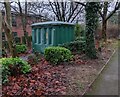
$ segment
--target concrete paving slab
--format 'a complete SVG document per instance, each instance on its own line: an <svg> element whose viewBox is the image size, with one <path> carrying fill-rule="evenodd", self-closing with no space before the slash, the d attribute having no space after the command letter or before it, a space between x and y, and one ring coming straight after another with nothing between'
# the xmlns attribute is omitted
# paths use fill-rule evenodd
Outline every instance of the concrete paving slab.
<svg viewBox="0 0 120 97"><path fill-rule="evenodd" d="M111 60L110 60L108 64L98 78L93 84L91 88L86 94L87 95L118 95L118 51L116 51L116 52L113 56Z"/></svg>

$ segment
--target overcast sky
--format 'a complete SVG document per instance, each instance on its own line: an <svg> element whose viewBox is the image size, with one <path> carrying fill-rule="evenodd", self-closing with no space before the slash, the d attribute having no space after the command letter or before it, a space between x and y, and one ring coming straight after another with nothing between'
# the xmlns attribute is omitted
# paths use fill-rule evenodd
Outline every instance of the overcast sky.
<svg viewBox="0 0 120 97"><path fill-rule="evenodd" d="M83 1L91 2L104 1L110 1L114 2L119 1L120 3L120 0L58 0L59 2L64 1L72 1L85 2ZM26 0L29 2L36 2L36 0ZM39 0L37 1L42 1L47 2L48 0ZM25 0L20 0L21 2L25 2ZM0 2L4 2L4 0L0 0ZM9 0L12 1L18 1L16 0ZM55 0L49 0L51 1L57 1Z"/></svg>

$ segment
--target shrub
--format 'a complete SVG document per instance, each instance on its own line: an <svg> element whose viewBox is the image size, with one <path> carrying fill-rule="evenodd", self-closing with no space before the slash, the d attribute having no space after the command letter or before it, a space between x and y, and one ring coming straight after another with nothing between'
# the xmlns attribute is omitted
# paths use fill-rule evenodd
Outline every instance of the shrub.
<svg viewBox="0 0 120 97"><path fill-rule="evenodd" d="M25 74L29 72L30 72L31 68L31 66L25 61L19 58L1 58L0 60L0 64L2 64L2 83L6 83L8 80L8 76L11 75L15 75L23 73Z"/></svg>
<svg viewBox="0 0 120 97"><path fill-rule="evenodd" d="M46 48L44 52L45 58L46 60L54 64L57 64L61 62L69 61L72 57L71 51L63 47L50 47Z"/></svg>
<svg viewBox="0 0 120 97"><path fill-rule="evenodd" d="M76 37L80 36L81 29L79 24L76 24L75 27L75 35Z"/></svg>
<svg viewBox="0 0 120 97"><path fill-rule="evenodd" d="M85 35L85 30L83 28L81 31L81 37L84 37Z"/></svg>
<svg viewBox="0 0 120 97"><path fill-rule="evenodd" d="M78 37L74 40L77 41L85 41L85 37Z"/></svg>
<svg viewBox="0 0 120 97"><path fill-rule="evenodd" d="M80 53L85 51L85 41L75 40L77 41L75 41L68 43L62 44L61 46L66 48L73 52L80 52Z"/></svg>
<svg viewBox="0 0 120 97"><path fill-rule="evenodd" d="M22 45L24 44L20 45L16 45L16 49L17 53L24 53L27 49L26 45Z"/></svg>
<svg viewBox="0 0 120 97"><path fill-rule="evenodd" d="M85 35L84 34L84 29L83 25L81 25L77 23L75 26L75 36L78 37Z"/></svg>
<svg viewBox="0 0 120 97"><path fill-rule="evenodd" d="M7 82L8 82L8 77L10 74L8 66L2 65L1 72L2 70L2 82L3 84Z"/></svg>

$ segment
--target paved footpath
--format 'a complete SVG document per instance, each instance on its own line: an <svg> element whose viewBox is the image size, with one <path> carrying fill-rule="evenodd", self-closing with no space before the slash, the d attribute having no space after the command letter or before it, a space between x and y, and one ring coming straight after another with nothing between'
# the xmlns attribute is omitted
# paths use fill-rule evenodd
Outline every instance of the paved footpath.
<svg viewBox="0 0 120 97"><path fill-rule="evenodd" d="M120 91L118 93L118 52L117 50L107 65L98 78L94 83L91 88L86 95L118 95L118 94Z"/></svg>

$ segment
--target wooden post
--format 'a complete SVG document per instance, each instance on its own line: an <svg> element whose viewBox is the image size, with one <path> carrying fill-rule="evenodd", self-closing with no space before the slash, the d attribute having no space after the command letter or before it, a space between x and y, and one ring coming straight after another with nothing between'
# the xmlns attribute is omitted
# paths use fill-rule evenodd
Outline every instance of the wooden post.
<svg viewBox="0 0 120 97"><path fill-rule="evenodd" d="M36 43L39 44L39 28L37 28L36 31Z"/></svg>
<svg viewBox="0 0 120 97"><path fill-rule="evenodd" d="M54 33L55 29L53 27L52 29L52 46L54 43Z"/></svg>
<svg viewBox="0 0 120 97"><path fill-rule="evenodd" d="M50 39L49 34L49 28L47 28L46 35L47 35L46 38L46 43L48 46L49 42L49 37Z"/></svg>

